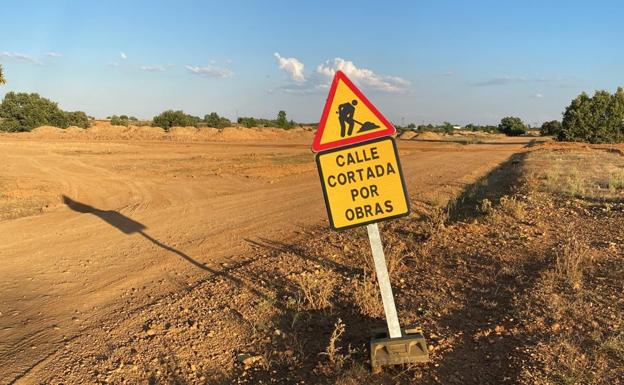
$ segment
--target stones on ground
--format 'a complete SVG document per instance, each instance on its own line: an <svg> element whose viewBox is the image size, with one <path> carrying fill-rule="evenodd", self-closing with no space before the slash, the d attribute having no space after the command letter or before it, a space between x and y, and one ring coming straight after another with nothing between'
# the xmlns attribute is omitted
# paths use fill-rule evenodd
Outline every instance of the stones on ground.
<svg viewBox="0 0 624 385"><path fill-rule="evenodd" d="M258 363L263 359L261 355L253 355L246 353L241 353L237 355L237 361L241 363L247 368L251 367Z"/></svg>

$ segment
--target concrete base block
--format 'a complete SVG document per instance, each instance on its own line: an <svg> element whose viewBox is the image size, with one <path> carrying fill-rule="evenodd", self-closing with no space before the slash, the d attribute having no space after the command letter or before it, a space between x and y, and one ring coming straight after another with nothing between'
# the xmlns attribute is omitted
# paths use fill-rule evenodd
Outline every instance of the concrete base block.
<svg viewBox="0 0 624 385"><path fill-rule="evenodd" d="M389 338L387 329L378 329L373 331L373 335L370 342L371 366L373 372L380 372L383 366L411 363L423 363L429 361L427 345L421 328L417 326L411 328L401 329L402 336L398 338Z"/></svg>

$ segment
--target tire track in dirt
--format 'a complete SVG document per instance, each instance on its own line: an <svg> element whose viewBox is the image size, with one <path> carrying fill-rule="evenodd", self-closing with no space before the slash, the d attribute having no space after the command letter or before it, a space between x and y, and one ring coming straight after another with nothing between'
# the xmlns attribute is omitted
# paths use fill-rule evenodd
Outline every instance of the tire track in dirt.
<svg viewBox="0 0 624 385"><path fill-rule="evenodd" d="M289 156L308 153L307 144L268 144L225 146L220 143L125 143L116 148L104 143L84 143L75 156L77 143L36 141L16 142L0 160L12 165L13 174L0 175L6 178L19 178L22 169L56 187L55 194L63 194L98 211L87 213L73 211L57 200L41 215L0 222L0 275L9 278L0 282L0 313L0 365L5 373L0 383L9 383L27 373L44 357L50 363L65 341L99 326L98 319L115 317L115 313L132 311L162 296L197 282L210 273L196 267L205 266L218 271L221 262L230 263L238 256L253 251L245 239L287 239L298 229L326 219L317 173L312 166L307 172L294 171L276 179L271 175L271 163L266 163L268 174L250 177L246 170L266 161L268 155L277 153ZM411 195L424 202L437 199L438 193L446 196L478 178L522 148L524 144L493 146L400 142L404 170ZM123 226L131 221L144 225L147 238L134 231L124 232ZM238 158L249 153L257 154L257 160L241 168ZM176 256L162 244L188 256L192 261ZM213 175L201 175L202 169L216 169Z"/></svg>

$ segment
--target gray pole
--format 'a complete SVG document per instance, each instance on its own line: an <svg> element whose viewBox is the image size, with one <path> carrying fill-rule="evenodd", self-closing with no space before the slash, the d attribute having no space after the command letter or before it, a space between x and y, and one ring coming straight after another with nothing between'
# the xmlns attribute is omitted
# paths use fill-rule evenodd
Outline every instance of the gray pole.
<svg viewBox="0 0 624 385"><path fill-rule="evenodd" d="M401 331L389 277L379 231L377 223L367 225L367 229L378 281L379 285L390 338L396 338L401 337Z"/></svg>

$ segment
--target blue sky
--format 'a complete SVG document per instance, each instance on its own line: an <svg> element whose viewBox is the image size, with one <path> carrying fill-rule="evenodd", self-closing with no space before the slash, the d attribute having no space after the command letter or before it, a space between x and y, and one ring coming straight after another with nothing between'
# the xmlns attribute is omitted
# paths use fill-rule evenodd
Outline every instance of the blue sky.
<svg viewBox="0 0 624 385"><path fill-rule="evenodd" d="M98 117L124 113L147 119L163 110L173 108L200 115L214 111L233 119L237 116L274 117L281 108L297 121L318 122L333 71L343 69L389 119L397 123L407 122L497 123L502 116L515 115L532 124L561 117L562 112L576 94L624 85L623 3L616 1L406 1L402 2L362 1L140 1L7 1L1 2L0 57L8 83L0 88L0 96L9 91L36 92L57 102L66 110L81 110Z"/></svg>

